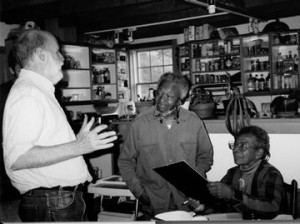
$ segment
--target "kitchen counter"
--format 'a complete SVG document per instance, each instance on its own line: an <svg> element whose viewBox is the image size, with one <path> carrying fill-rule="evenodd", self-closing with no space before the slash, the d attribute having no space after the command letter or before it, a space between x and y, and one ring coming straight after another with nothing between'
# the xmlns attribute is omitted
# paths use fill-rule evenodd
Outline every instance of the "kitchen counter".
<svg viewBox="0 0 300 224"><path fill-rule="evenodd" d="M260 119L252 118L251 120L251 124L259 126L263 128L270 134L300 134L300 118L284 118L264 119ZM209 133L228 133L228 131L226 127L224 117L218 117L220 118L212 119L205 119L204 122ZM113 125L114 124L120 125L121 129L125 128L129 125L130 125L132 120L128 119L123 119L125 120L117 120L113 121Z"/></svg>
<svg viewBox="0 0 300 224"><path fill-rule="evenodd" d="M265 129L269 133L271 149L270 150L271 154L270 163L277 167L280 170L284 177L285 181L289 183L293 179L297 180L300 184L300 176L297 174L300 168L299 160L300 160L299 150L300 150L299 144L300 132L300 118L287 118L265 119L255 119L251 119L251 124L259 126ZM212 143L214 148L214 164L211 169L207 174L209 179L213 181L216 180L220 180L225 175L225 171L234 165L232 154L232 152L228 147L228 141L233 141L233 136L228 131L225 125L224 116L217 119L209 119L203 120L206 126ZM120 134L124 139L131 124L131 120L121 120L113 122L119 127Z"/></svg>

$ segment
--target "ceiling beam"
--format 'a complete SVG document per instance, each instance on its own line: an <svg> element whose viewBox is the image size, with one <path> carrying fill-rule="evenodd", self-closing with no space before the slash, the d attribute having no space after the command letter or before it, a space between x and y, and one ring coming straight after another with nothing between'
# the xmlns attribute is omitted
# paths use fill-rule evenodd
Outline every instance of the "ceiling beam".
<svg viewBox="0 0 300 224"><path fill-rule="evenodd" d="M230 13L243 17L252 18L262 20L258 18L253 14L252 14L245 10L244 6L241 0L239 4L239 2L235 0L215 0L215 4L217 9L221 11ZM208 5L209 5L207 0L183 0L192 4L204 7L208 7Z"/></svg>
<svg viewBox="0 0 300 224"><path fill-rule="evenodd" d="M81 13L78 22L80 26L85 32L98 30L117 29L120 27L139 26L144 24L155 23L186 18L196 16L207 15L207 10L200 7L196 9L189 4L177 4L177 0L165 0L163 1L158 1L145 4L141 5L137 5L134 7L130 6L119 8L115 8L101 12L99 17L95 17L90 14Z"/></svg>
<svg viewBox="0 0 300 224"><path fill-rule="evenodd" d="M108 32L117 30L128 29L132 29L143 28L147 27L148 28L152 26L155 26L169 24L176 23L184 21L188 21L198 19L210 18L210 17L226 15L228 13L224 12L219 12L221 13L201 15L194 17L188 17L180 19L175 19L167 21L162 21L153 23L136 25L124 27L110 28L112 29L94 31L86 32L86 34L92 34Z"/></svg>
<svg viewBox="0 0 300 224"><path fill-rule="evenodd" d="M286 17L299 15L300 9L300 1L298 0L259 0L256 5L248 4L248 11L251 12L264 20L269 20L278 18L282 18Z"/></svg>

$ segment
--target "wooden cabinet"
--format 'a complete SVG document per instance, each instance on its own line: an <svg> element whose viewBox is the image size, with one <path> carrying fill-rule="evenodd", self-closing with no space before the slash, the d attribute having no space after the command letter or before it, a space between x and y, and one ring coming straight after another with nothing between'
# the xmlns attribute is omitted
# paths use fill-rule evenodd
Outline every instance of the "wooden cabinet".
<svg viewBox="0 0 300 224"><path fill-rule="evenodd" d="M252 95L267 95L286 94L293 90L299 89L299 69L298 65L299 47L299 36L298 31L291 31L286 32L266 33L255 35L248 35L241 38L242 46L242 70L243 90L244 94L251 96Z"/></svg>
<svg viewBox="0 0 300 224"><path fill-rule="evenodd" d="M272 74L271 76L272 86L272 90L275 92L280 93L299 88L299 65L298 67L299 59L299 31L289 31L291 32L271 33L270 36L271 43L272 63L271 70Z"/></svg>
<svg viewBox="0 0 300 224"><path fill-rule="evenodd" d="M214 100L217 104L219 109L223 109L223 103L229 90L232 85L237 86L241 86L241 67L240 44L240 37L232 37L224 40L219 39L213 40L192 41L179 46L179 56L181 73L189 77L194 87L199 87L211 90Z"/></svg>
<svg viewBox="0 0 300 224"><path fill-rule="evenodd" d="M62 89L62 97L63 103L68 104L78 104L86 102L91 101L91 80L90 57L90 53L89 46L79 45L66 44L61 46L61 51L65 59L63 67L64 78L63 79L64 83L66 83Z"/></svg>
<svg viewBox="0 0 300 224"><path fill-rule="evenodd" d="M238 37L228 39L224 40L217 40L195 41L184 44L180 46L180 64L182 74L188 75L194 85L203 85L212 84L216 85L220 84L221 85L227 82L227 77L229 73L230 76L240 72L240 38Z"/></svg>
<svg viewBox="0 0 300 224"><path fill-rule="evenodd" d="M284 32L274 32L244 35L231 37L224 40L210 40L192 41L179 45L179 60L181 73L188 76L194 85L212 89L218 96L218 91L228 87L228 84L232 85L241 86L241 90L245 95L252 96L287 94L292 90L299 90L300 86L299 55L299 30L292 30Z"/></svg>
<svg viewBox="0 0 300 224"><path fill-rule="evenodd" d="M104 105L108 103L114 103L129 97L129 79L128 66L127 53L125 50L104 48L98 46L94 46L73 44L62 44L61 51L65 58L63 69L64 77L63 81L65 84L62 90L62 97L63 103L67 105L80 104L102 103Z"/></svg>
<svg viewBox="0 0 300 224"><path fill-rule="evenodd" d="M92 79L92 101L100 101L113 102L117 101L118 97L117 93L117 89L116 68L117 70L116 61L116 51L113 49L108 49L96 47L91 47L91 57Z"/></svg>
<svg viewBox="0 0 300 224"><path fill-rule="evenodd" d="M270 62L271 64L270 55L270 49L269 47L270 43L269 38L269 34L261 34L257 35L251 35L245 36L241 38L242 48L241 54L242 56L242 68L243 92L248 95L255 94L263 95L264 94L270 94L271 87L270 76Z"/></svg>

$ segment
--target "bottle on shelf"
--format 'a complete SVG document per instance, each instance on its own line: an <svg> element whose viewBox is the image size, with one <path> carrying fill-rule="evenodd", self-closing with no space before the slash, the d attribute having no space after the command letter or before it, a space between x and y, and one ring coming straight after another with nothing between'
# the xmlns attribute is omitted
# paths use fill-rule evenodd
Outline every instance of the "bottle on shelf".
<svg viewBox="0 0 300 224"><path fill-rule="evenodd" d="M95 100L100 100L104 99L104 87L98 86L96 92Z"/></svg>
<svg viewBox="0 0 300 224"><path fill-rule="evenodd" d="M279 89L279 77L275 72L272 76L273 80L273 88L275 89Z"/></svg>
<svg viewBox="0 0 300 224"><path fill-rule="evenodd" d="M282 55L281 56L281 52L279 52L277 56L276 63L276 68L278 73L282 73L283 71L283 61L284 59Z"/></svg>
<svg viewBox="0 0 300 224"><path fill-rule="evenodd" d="M259 91L259 78L257 73L255 76L255 91Z"/></svg>
<svg viewBox="0 0 300 224"><path fill-rule="evenodd" d="M192 50L194 59L196 57L198 57L197 47L196 44L193 44L193 48L192 46L193 49Z"/></svg>
<svg viewBox="0 0 300 224"><path fill-rule="evenodd" d="M220 70L224 70L225 68L225 59L222 55L220 58Z"/></svg>
<svg viewBox="0 0 300 224"><path fill-rule="evenodd" d="M201 68L200 67L200 60L199 59L195 59L195 71L199 72Z"/></svg>
<svg viewBox="0 0 300 224"><path fill-rule="evenodd" d="M201 57L201 45L199 43L197 46L197 57Z"/></svg>
<svg viewBox="0 0 300 224"><path fill-rule="evenodd" d="M279 35L274 35L273 40L275 45L279 45L280 43Z"/></svg>
<svg viewBox="0 0 300 224"><path fill-rule="evenodd" d="M270 90L271 88L271 83L270 74L269 72L266 78L265 85L264 89L266 90Z"/></svg>
<svg viewBox="0 0 300 224"><path fill-rule="evenodd" d="M214 61L209 61L209 71L214 71L215 70Z"/></svg>
<svg viewBox="0 0 300 224"><path fill-rule="evenodd" d="M297 44L297 35L295 34L293 35L291 35L290 38L290 43L293 44Z"/></svg>
<svg viewBox="0 0 300 224"><path fill-rule="evenodd" d="M219 63L220 63L218 59L214 61L214 68L217 72L220 68L219 67Z"/></svg>
<svg viewBox="0 0 300 224"><path fill-rule="evenodd" d="M263 91L265 88L265 81L264 76L262 73L259 79L259 91Z"/></svg>
<svg viewBox="0 0 300 224"><path fill-rule="evenodd" d="M196 74L195 77L195 84L199 84L200 82L200 75Z"/></svg>
<svg viewBox="0 0 300 224"><path fill-rule="evenodd" d="M295 79L296 78L295 73L292 73L290 79L290 88L296 88L296 84Z"/></svg>
<svg viewBox="0 0 300 224"><path fill-rule="evenodd" d="M292 82L291 77L291 73L284 73L284 77L283 75L284 80L282 84L283 84L282 88L285 89L290 89L292 85L291 80Z"/></svg>
<svg viewBox="0 0 300 224"><path fill-rule="evenodd" d="M96 83L100 84L98 83L104 83L104 77L103 70L100 70L96 72Z"/></svg>
<svg viewBox="0 0 300 224"><path fill-rule="evenodd" d="M231 69L232 65L232 60L231 56L228 55L226 58L225 64L225 68L227 69Z"/></svg>
<svg viewBox="0 0 300 224"><path fill-rule="evenodd" d="M281 89L282 87L282 83L284 83L283 75L280 73L278 73L276 77L277 85L277 89Z"/></svg>
<svg viewBox="0 0 300 224"><path fill-rule="evenodd" d="M227 42L227 54L231 54L232 52L232 42L233 41L229 40Z"/></svg>
<svg viewBox="0 0 300 224"><path fill-rule="evenodd" d="M294 71L298 72L296 71L298 71L299 59L297 54L294 54Z"/></svg>
<svg viewBox="0 0 300 224"><path fill-rule="evenodd" d="M212 55L214 56L218 56L219 54L219 49L217 41L216 43L215 41L212 45Z"/></svg>
<svg viewBox="0 0 300 224"><path fill-rule="evenodd" d="M104 75L104 83L110 83L110 70L108 68L104 68L104 73L103 71Z"/></svg>
<svg viewBox="0 0 300 224"><path fill-rule="evenodd" d="M264 69L262 69L263 65L262 67L262 63L258 58L256 61L257 67L257 71L260 71Z"/></svg>
<svg viewBox="0 0 300 224"><path fill-rule="evenodd" d="M294 69L294 60L292 56L292 52L290 50L289 53L283 61L283 71L284 73L288 72L289 73L293 71Z"/></svg>
<svg viewBox="0 0 300 224"><path fill-rule="evenodd" d="M258 59L256 60L251 60L251 71L257 71L258 69L257 70L259 61Z"/></svg>
<svg viewBox="0 0 300 224"><path fill-rule="evenodd" d="M219 55L224 55L225 54L225 50L224 41L221 41L219 44Z"/></svg>
<svg viewBox="0 0 300 224"><path fill-rule="evenodd" d="M252 91L256 90L255 89L255 79L250 72L249 77L247 81L247 88L249 92Z"/></svg>
<svg viewBox="0 0 300 224"><path fill-rule="evenodd" d="M252 70L253 60L249 60L251 61L248 61L247 66L247 70L250 71Z"/></svg>
<svg viewBox="0 0 300 224"><path fill-rule="evenodd" d="M292 74L292 86L293 84L292 88L299 88L299 74L300 73L296 72Z"/></svg>

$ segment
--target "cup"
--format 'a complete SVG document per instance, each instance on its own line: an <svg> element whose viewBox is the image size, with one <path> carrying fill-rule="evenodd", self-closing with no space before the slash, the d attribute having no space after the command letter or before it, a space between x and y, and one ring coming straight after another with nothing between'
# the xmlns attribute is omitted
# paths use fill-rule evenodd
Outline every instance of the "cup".
<svg viewBox="0 0 300 224"><path fill-rule="evenodd" d="M72 94L72 99L71 97L72 101L78 101L78 96L80 95L76 94Z"/></svg>

